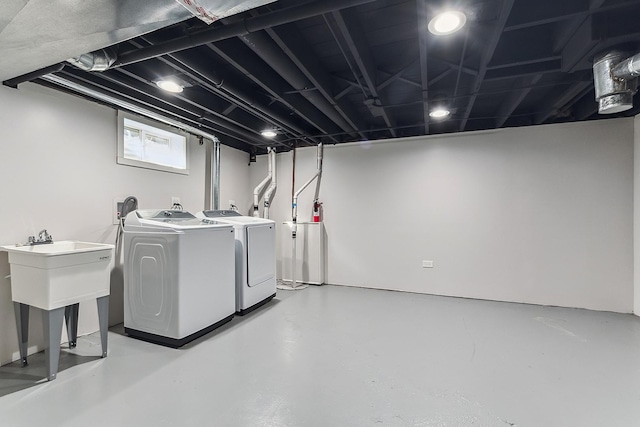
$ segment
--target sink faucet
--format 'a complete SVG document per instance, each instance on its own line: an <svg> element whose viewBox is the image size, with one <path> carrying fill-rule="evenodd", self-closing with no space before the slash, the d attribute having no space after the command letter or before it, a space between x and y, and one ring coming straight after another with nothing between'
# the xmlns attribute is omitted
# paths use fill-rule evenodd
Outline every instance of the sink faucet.
<svg viewBox="0 0 640 427"><path fill-rule="evenodd" d="M53 243L52 237L45 228L38 233L38 237L36 240L35 236L30 236L29 235L27 244L29 245L33 245L44 244Z"/></svg>
<svg viewBox="0 0 640 427"><path fill-rule="evenodd" d="M38 241L41 242L51 243L53 242L52 237L47 231L48 230L44 229L40 231L38 235Z"/></svg>

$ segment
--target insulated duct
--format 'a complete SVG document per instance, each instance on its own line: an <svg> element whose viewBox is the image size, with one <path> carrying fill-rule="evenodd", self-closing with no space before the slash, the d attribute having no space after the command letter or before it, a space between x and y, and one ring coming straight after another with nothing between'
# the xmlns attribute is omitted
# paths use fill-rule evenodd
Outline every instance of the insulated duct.
<svg viewBox="0 0 640 427"><path fill-rule="evenodd" d="M123 66L198 46L223 40L258 31L275 26L281 25L351 7L372 2L375 0L319 0L311 2L293 6L258 16L245 19L241 21L227 26L209 29L203 32L198 32L170 41L146 47L133 51L125 53L119 57L114 66Z"/></svg>
<svg viewBox="0 0 640 427"><path fill-rule="evenodd" d="M117 55L114 49L110 48L104 48L66 60L73 65L85 71L104 71L110 68L112 64L116 61Z"/></svg>
<svg viewBox="0 0 640 427"><path fill-rule="evenodd" d="M176 0L195 16L208 24L210 24L222 18L246 11L247 10L271 3L277 0L246 0L242 1L234 0Z"/></svg>
<svg viewBox="0 0 640 427"><path fill-rule="evenodd" d="M599 56L594 61L593 69L596 101L598 102L599 114L612 114L622 112L633 108L633 98L637 91L638 81L637 76L640 76L640 54L630 57L624 52L615 50Z"/></svg>

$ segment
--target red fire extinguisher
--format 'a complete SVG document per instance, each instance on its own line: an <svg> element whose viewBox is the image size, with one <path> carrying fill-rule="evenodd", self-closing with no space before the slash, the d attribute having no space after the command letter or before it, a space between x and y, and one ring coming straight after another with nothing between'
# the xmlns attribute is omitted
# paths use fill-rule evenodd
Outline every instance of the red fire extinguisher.
<svg viewBox="0 0 640 427"><path fill-rule="evenodd" d="M319 200L315 200L313 206L313 222L319 222L321 221L322 213L322 202L319 202Z"/></svg>

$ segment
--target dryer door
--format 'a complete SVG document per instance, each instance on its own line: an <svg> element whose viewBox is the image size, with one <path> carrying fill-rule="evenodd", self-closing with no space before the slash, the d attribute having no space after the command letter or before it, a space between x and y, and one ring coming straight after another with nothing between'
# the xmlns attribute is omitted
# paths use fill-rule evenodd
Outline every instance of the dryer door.
<svg viewBox="0 0 640 427"><path fill-rule="evenodd" d="M275 224L265 224L265 225L246 227L247 239L247 283L250 288L271 279L275 276Z"/></svg>

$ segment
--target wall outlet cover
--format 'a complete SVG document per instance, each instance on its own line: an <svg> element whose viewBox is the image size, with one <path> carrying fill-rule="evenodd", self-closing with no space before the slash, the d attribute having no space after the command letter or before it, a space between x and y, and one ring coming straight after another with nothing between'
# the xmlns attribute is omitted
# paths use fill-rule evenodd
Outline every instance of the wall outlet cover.
<svg viewBox="0 0 640 427"><path fill-rule="evenodd" d="M434 266L434 265L433 261L429 260L423 260L422 263L422 267L425 268L433 268Z"/></svg>

